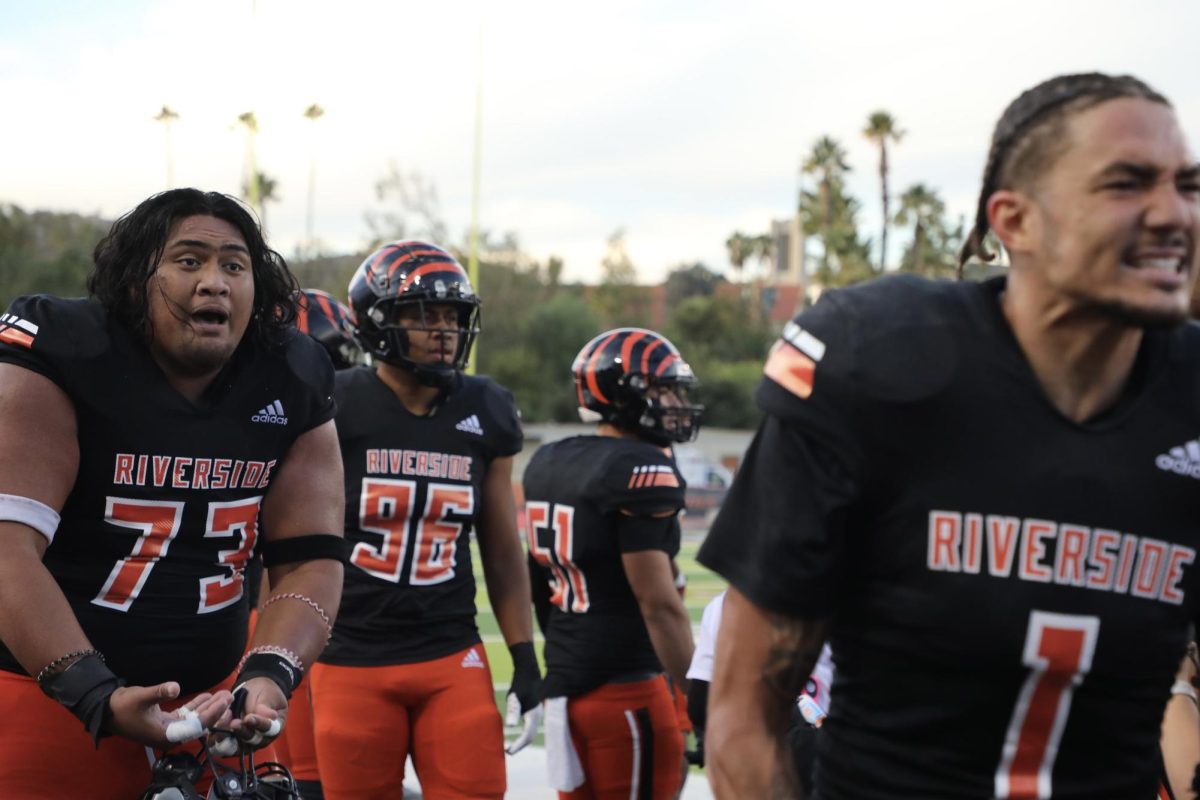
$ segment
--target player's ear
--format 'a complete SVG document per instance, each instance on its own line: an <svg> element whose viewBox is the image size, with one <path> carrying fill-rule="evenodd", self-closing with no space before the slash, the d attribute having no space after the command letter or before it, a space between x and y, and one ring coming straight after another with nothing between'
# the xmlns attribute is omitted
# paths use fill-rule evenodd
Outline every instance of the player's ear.
<svg viewBox="0 0 1200 800"><path fill-rule="evenodd" d="M989 226L1008 252L1014 253L1032 250L1036 232L1040 228L1036 207L1029 196L1015 190L1002 189L993 193L986 203Z"/></svg>

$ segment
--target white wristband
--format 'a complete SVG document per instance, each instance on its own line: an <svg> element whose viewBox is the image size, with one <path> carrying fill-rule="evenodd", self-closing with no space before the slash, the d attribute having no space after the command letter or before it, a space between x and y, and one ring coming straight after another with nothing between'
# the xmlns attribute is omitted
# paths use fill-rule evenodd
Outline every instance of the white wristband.
<svg viewBox="0 0 1200 800"><path fill-rule="evenodd" d="M51 544L60 521L60 515L52 508L37 500L19 495L0 494L0 521L11 521L24 524L41 533Z"/></svg>
<svg viewBox="0 0 1200 800"><path fill-rule="evenodd" d="M1189 697L1194 701L1200 703L1200 699L1198 699L1195 687L1188 681L1181 679L1177 679L1171 687L1171 694L1176 695L1185 695Z"/></svg>

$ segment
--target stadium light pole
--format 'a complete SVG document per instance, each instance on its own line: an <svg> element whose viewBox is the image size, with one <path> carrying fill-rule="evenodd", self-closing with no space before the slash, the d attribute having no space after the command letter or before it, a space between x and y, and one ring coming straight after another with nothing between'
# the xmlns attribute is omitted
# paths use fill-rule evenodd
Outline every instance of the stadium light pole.
<svg viewBox="0 0 1200 800"><path fill-rule="evenodd" d="M312 123L310 127L310 156L306 218L305 257L311 259L315 253L314 222L316 170L316 122L326 113L319 104L313 103L305 111L303 116Z"/></svg>
<svg viewBox="0 0 1200 800"><path fill-rule="evenodd" d="M162 123L165 131L166 155L166 187L169 189L174 187L174 177L173 154L171 131L171 126L174 121L178 120L180 115L168 106L164 104L158 114L152 118L156 121Z"/></svg>

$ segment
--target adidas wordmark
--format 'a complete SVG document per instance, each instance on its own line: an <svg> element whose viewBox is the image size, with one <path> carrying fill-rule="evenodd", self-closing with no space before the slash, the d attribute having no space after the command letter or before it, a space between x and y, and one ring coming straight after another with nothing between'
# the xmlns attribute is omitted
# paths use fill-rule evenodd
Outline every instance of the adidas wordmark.
<svg viewBox="0 0 1200 800"><path fill-rule="evenodd" d="M258 422L285 425L289 424L286 416L281 401L277 400L260 410L250 418L252 422Z"/></svg>

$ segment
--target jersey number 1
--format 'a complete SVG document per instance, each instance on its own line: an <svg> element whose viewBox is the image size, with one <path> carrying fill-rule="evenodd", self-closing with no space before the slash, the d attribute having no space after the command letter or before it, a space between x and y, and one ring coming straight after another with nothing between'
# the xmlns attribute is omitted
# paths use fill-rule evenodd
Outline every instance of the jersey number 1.
<svg viewBox="0 0 1200 800"><path fill-rule="evenodd" d="M1020 691L1007 732L1000 762L995 775L995 795L997 799L1018 800L1038 800L1051 797L1051 774L1069 712L1074 689L1090 670L1098 636L1100 621L1097 616L1063 615L1034 609L1030 615L1022 661L1031 670Z"/></svg>

